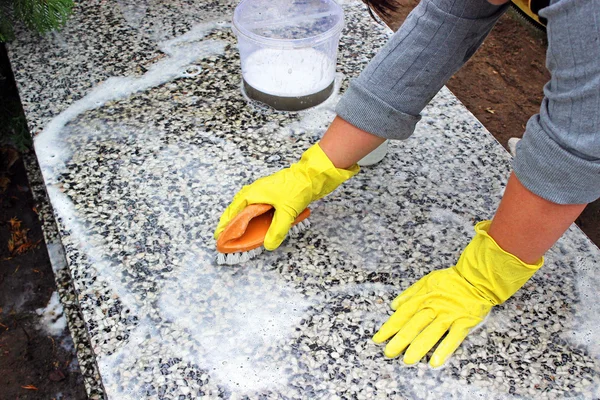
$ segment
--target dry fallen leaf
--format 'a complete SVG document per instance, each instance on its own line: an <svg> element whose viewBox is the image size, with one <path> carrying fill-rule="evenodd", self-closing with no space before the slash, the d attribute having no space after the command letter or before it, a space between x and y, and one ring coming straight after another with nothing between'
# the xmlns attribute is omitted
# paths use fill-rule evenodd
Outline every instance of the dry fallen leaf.
<svg viewBox="0 0 600 400"><path fill-rule="evenodd" d="M492 109L488 107L487 109L486 107L486 111L492 114L495 114L495 110Z"/></svg>
<svg viewBox="0 0 600 400"><path fill-rule="evenodd" d="M42 241L33 242L27 239L27 234L29 230L25 228L21 228L21 221L16 218L10 218L9 223L11 232L11 236L8 241L8 249L11 256L22 254L26 252L30 249L38 245Z"/></svg>
<svg viewBox="0 0 600 400"><path fill-rule="evenodd" d="M17 150L10 147L2 147L0 150L0 154L2 154L0 166L7 171L11 170L10 169L19 158L19 153Z"/></svg>
<svg viewBox="0 0 600 400"><path fill-rule="evenodd" d="M15 217L14 217L9 220L10 227L11 225L11 230L18 229L20 228L21 222Z"/></svg>
<svg viewBox="0 0 600 400"><path fill-rule="evenodd" d="M2 192L6 191L7 188L10 182L10 179L7 177L2 176L1 178L0 176L0 188Z"/></svg>
<svg viewBox="0 0 600 400"><path fill-rule="evenodd" d="M30 241L22 244L18 247L16 248L15 253L18 254L22 254L29 250L30 249L36 247L38 244L39 246L40 241L39 240L36 242L35 243Z"/></svg>
<svg viewBox="0 0 600 400"><path fill-rule="evenodd" d="M24 386L20 386L23 388L29 390L38 390L38 388L32 385L26 385Z"/></svg>

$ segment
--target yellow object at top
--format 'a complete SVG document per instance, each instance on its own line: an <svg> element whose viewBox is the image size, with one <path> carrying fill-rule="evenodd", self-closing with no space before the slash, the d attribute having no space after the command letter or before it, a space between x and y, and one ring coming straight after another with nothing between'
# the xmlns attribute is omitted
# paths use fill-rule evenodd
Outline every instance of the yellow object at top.
<svg viewBox="0 0 600 400"><path fill-rule="evenodd" d="M285 238L295 219L312 201L317 200L332 192L342 183L353 176L359 171L359 166L355 165L347 170L336 168L317 143L306 151L298 162L283 170L257 180L253 183L242 188L235 196L232 202L224 212L221 217L214 235L216 239L231 220L246 207L250 204L271 204L276 210L270 227L265 237L264 246L267 250L275 250Z"/></svg>
<svg viewBox="0 0 600 400"><path fill-rule="evenodd" d="M482 322L493 306L504 302L525 284L528 279L543 265L543 257L537 264L527 264L504 250L487 234L491 221L482 221L475 226L476 235L464 250L455 266L447 269L433 271L408 288L393 301L391 307L395 312L372 338L377 343L381 343L391 338L384 351L385 355L391 358L396 357L406 349L403 361L408 364L416 363L448 332L431 356L430 365L436 367L442 366L454 352L473 328Z"/></svg>

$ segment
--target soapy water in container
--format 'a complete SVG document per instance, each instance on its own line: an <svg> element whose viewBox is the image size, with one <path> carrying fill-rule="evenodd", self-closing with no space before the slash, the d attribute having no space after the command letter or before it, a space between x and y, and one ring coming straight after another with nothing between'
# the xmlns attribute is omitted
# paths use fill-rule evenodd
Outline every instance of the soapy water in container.
<svg viewBox="0 0 600 400"><path fill-rule="evenodd" d="M244 63L243 68L243 85L245 93L252 98L280 110L296 111L308 108L322 103L333 93L335 77L335 67L326 54L311 48L302 49L262 49L252 53Z"/></svg>
<svg viewBox="0 0 600 400"><path fill-rule="evenodd" d="M248 97L271 106L277 110L298 111L315 106L325 101L333 93L338 42L343 24L343 11L333 0L310 0L294 2L275 2L263 0L242 0L234 12L232 28L238 39L244 90Z"/></svg>
<svg viewBox="0 0 600 400"><path fill-rule="evenodd" d="M251 54L245 62L242 70L244 79L247 85L266 94L285 97L290 96L299 97L313 94L325 89L333 83L335 76L335 69L328 56L321 52L311 48L301 49L261 49Z"/></svg>

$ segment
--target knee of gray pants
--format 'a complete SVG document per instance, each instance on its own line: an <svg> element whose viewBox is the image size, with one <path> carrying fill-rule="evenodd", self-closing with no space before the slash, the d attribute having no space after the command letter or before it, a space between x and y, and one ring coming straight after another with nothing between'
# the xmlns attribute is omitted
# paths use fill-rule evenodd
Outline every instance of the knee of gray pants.
<svg viewBox="0 0 600 400"><path fill-rule="evenodd" d="M550 6L541 10L539 15L547 19L548 44L547 67L552 75L544 90L545 95L539 114L529 120L523 140L519 143L513 166L517 177L529 190L550 201L561 204L585 204L600 198L600 0L554 0Z"/></svg>

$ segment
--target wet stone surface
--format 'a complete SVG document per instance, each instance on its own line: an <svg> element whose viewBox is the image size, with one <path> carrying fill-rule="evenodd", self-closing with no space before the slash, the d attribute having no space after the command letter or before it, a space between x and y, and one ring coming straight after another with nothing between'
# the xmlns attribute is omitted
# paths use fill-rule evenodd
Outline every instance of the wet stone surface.
<svg viewBox="0 0 600 400"><path fill-rule="evenodd" d="M600 346L597 330L599 311L594 301L600 252L575 226L548 252L546 266L506 304L496 308L483 326L469 337L444 369L431 370L425 361L408 368L399 360L387 360L369 337L390 314L389 304L394 296L431 270L451 266L473 234L474 223L492 217L510 170L510 156L448 90L443 89L427 108L413 138L392 144L382 163L366 168L331 195L312 206L311 229L240 267L216 266L212 233L221 213L240 186L287 166L322 135L331 120L338 93L317 108L298 113L280 113L245 100L240 89L239 57L229 25L234 2L149 2L92 1L78 7L65 31L41 40L21 31L9 51L35 145L43 182L33 160L29 162L48 242L62 243L75 294L63 289L61 299L81 308L65 307L89 392L96 398L129 399L248 398L507 398L515 395L527 398L598 398ZM388 33L371 21L360 3L345 2L346 24L340 48L336 93L342 92L387 38Z"/></svg>

